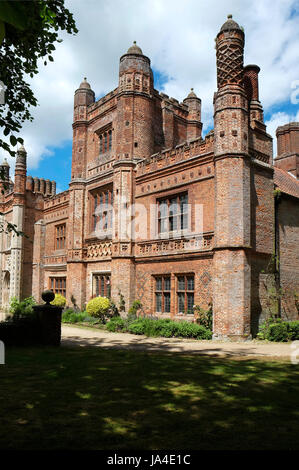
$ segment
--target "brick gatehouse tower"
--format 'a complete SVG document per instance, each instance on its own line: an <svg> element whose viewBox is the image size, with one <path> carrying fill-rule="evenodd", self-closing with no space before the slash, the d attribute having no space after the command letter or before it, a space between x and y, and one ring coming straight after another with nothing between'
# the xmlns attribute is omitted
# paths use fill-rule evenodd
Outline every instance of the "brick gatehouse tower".
<svg viewBox="0 0 299 470"><path fill-rule="evenodd" d="M289 123L277 129L278 155L273 163L272 138L266 131L258 83L259 66L243 64L244 30L229 16L216 37L217 91L214 96L214 129L202 138L201 100L193 91L181 102L155 89L150 61L135 42L120 59L118 87L97 101L89 84L85 78L74 95L73 146L71 180L67 191L56 195L55 181L27 176L27 153L22 146L18 151L14 181L10 179L8 162L3 162L2 167L6 180L6 188L0 199L2 224L9 220L29 236L20 238L2 232L0 242L1 283L0 300L4 309L13 295L20 298L32 295L38 300L43 289L49 288L66 296L68 306L83 309L87 301L97 295L110 296L117 304L121 293L124 297L127 310L136 298L142 302L144 314L194 320L193 305L205 307L213 303L213 338L247 339L256 334L260 322L275 309L286 319L298 319L299 265L299 123Z"/></svg>

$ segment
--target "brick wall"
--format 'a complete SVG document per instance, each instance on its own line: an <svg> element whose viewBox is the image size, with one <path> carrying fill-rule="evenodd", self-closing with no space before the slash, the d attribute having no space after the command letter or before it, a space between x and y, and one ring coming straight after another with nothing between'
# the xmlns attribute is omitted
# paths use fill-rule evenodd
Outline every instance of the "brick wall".
<svg viewBox="0 0 299 470"><path fill-rule="evenodd" d="M171 311L170 315L166 315L176 319L189 319L193 317L189 315L178 315L177 295L176 293L177 289L176 280L178 274L194 274L195 285L194 294L195 292L194 304L199 305L203 308L207 308L212 299L212 254L202 255L202 259L196 259L195 254L191 257L183 254L180 259L163 259L147 261L143 261L139 260L136 265L136 297L143 305L143 312L146 314L153 314L157 315L155 311L155 276L160 275L171 275ZM157 316L166 317L163 314Z"/></svg>
<svg viewBox="0 0 299 470"><path fill-rule="evenodd" d="M285 319L292 320L298 320L299 318L298 311L295 304L295 294L299 295L299 252L298 248L299 244L299 208L298 201L294 198L282 195L281 201L278 206L279 226L280 276L280 282L282 290L282 299L281 303L282 315Z"/></svg>

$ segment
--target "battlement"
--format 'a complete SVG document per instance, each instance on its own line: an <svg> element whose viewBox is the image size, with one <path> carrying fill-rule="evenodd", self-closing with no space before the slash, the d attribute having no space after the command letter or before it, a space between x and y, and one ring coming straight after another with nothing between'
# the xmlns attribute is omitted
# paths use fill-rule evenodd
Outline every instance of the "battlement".
<svg viewBox="0 0 299 470"><path fill-rule="evenodd" d="M166 149L147 158L137 163L137 177L156 170L188 159L206 153L213 152L214 132L210 131L206 136L205 139L199 137L188 142L185 142L172 149Z"/></svg>
<svg viewBox="0 0 299 470"><path fill-rule="evenodd" d="M28 175L26 178L26 189L34 193L38 193L41 194L46 197L55 196L56 192L56 184L55 180L51 181L48 179L41 178L35 177L33 178L32 176Z"/></svg>
<svg viewBox="0 0 299 470"><path fill-rule="evenodd" d="M89 105L88 107L88 111L89 113L96 109L107 102L113 98L117 96L118 92L118 87L113 90L109 92L104 96L95 102Z"/></svg>
<svg viewBox="0 0 299 470"><path fill-rule="evenodd" d="M113 162L115 158L111 156L109 152L106 155L98 157L92 161L87 165L87 178L89 178L101 173L108 171L112 171Z"/></svg>
<svg viewBox="0 0 299 470"><path fill-rule="evenodd" d="M68 203L69 201L69 190L67 190L53 196L45 201L45 209L51 208L61 204L64 203Z"/></svg>
<svg viewBox="0 0 299 470"><path fill-rule="evenodd" d="M159 92L158 90L154 89L154 96L167 104L184 113L188 113L188 107L185 103L181 102L180 102L175 98L171 97L163 92Z"/></svg>

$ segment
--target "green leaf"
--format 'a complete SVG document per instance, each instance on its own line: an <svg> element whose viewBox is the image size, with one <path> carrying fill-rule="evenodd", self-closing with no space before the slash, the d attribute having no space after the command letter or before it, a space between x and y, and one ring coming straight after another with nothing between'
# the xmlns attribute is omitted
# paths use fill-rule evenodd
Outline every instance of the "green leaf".
<svg viewBox="0 0 299 470"><path fill-rule="evenodd" d="M24 30L28 27L29 21L28 15L26 15L26 6L19 2L13 2L5 0L1 0L0 5L0 20L11 25L20 30Z"/></svg>
<svg viewBox="0 0 299 470"><path fill-rule="evenodd" d="M15 146L17 143L17 138L15 136L11 135L10 138L10 142L12 146Z"/></svg>
<svg viewBox="0 0 299 470"><path fill-rule="evenodd" d="M0 20L0 44L1 44L5 36L5 26L4 22Z"/></svg>

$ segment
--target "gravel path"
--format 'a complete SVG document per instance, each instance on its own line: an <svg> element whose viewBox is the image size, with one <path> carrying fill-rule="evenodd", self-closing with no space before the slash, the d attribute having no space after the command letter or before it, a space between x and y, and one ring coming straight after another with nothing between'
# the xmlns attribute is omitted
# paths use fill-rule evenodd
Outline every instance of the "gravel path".
<svg viewBox="0 0 299 470"><path fill-rule="evenodd" d="M239 342L200 341L194 340L171 338L151 338L123 333L111 333L106 331L66 325L62 325L62 346L77 346L82 347L91 346L105 348L121 349L164 352L176 352L207 355L218 357L261 357L290 359L290 355L293 350L290 343L269 343L257 341Z"/></svg>

